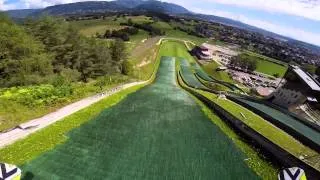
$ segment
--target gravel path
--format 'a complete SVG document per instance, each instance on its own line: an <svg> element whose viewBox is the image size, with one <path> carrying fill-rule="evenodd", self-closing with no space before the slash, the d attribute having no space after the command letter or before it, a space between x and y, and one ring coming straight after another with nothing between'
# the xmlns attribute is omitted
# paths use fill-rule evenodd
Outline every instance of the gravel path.
<svg viewBox="0 0 320 180"><path fill-rule="evenodd" d="M147 82L134 82L122 85L121 85L111 89L103 93L98 94L81 100L66 106L52 113L46 115L40 118L34 119L20 125L13 129L9 131L4 133L0 133L0 149L15 142L20 139L24 138L31 134L52 124L74 113L95 103L107 97L120 91L128 88L133 86L142 84Z"/></svg>

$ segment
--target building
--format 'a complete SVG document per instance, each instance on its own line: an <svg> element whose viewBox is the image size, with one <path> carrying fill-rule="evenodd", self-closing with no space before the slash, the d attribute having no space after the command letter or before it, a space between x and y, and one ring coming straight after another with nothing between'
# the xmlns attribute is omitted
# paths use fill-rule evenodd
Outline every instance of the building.
<svg viewBox="0 0 320 180"><path fill-rule="evenodd" d="M293 110L303 105L308 104L308 106L316 108L318 106L320 99L320 85L311 75L304 71L299 67L294 65L290 65L288 70L285 75L281 85L271 96L269 100L278 105L290 109L288 110Z"/></svg>
<svg viewBox="0 0 320 180"><path fill-rule="evenodd" d="M214 60L221 64L225 66L228 65L232 57L238 55L238 53L232 49L236 48L233 46L224 47L222 46L209 44L207 43L203 43L201 46L197 47L193 50L193 53L201 60Z"/></svg>
<svg viewBox="0 0 320 180"><path fill-rule="evenodd" d="M203 60L212 60L212 53L209 48L204 45L200 45L202 46L196 47L195 52L195 53L198 58L198 59Z"/></svg>

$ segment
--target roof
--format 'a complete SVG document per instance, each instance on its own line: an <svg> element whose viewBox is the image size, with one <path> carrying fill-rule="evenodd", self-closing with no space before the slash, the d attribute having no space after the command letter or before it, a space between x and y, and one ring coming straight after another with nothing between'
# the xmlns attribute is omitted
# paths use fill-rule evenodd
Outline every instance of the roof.
<svg viewBox="0 0 320 180"><path fill-rule="evenodd" d="M204 45L202 45L201 44L200 49L204 50L208 50L209 48Z"/></svg>
<svg viewBox="0 0 320 180"><path fill-rule="evenodd" d="M320 87L316 81L309 75L299 67L294 65L291 65L293 71L308 85L312 90L316 91L320 91Z"/></svg>

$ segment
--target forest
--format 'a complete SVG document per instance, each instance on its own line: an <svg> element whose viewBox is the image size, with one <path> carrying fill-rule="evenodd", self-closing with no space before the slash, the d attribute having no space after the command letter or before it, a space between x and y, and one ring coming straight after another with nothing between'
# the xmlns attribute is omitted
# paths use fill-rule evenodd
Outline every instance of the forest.
<svg viewBox="0 0 320 180"><path fill-rule="evenodd" d="M58 108L70 103L91 95L96 94L110 88L129 81L132 79L128 74L130 69L130 65L124 42L120 39L116 39L111 41L106 41L95 38L89 38L84 36L79 33L77 28L63 19L46 16L36 19L28 19L21 24L17 24L10 19L5 14L0 14L0 125L0 132L8 128L13 127L27 120L38 117L53 111Z"/></svg>
<svg viewBox="0 0 320 180"><path fill-rule="evenodd" d="M100 41L96 39L83 37L78 33L77 29L64 20L50 17L43 17L36 20L29 19L25 21L23 25L17 25L2 13L0 16L0 47L0 87L7 87L33 85L46 83L55 84L59 81L75 82L77 81L88 82L89 79L93 79L102 76L120 73L126 74L123 67L127 59L127 55L123 41L118 39L116 41L108 42Z"/></svg>

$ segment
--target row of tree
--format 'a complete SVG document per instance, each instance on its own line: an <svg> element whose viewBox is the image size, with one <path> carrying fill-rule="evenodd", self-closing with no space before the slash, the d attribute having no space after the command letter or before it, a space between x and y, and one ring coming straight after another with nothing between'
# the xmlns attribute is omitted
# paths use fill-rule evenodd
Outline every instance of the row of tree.
<svg viewBox="0 0 320 180"><path fill-rule="evenodd" d="M149 32L149 35L154 36L160 36L165 35L165 31L162 30L153 26L152 27L152 23L145 23L141 24L135 23L131 20L133 19L128 19L128 22L124 23L120 23L120 25L127 26L131 26L135 28L143 30Z"/></svg>
<svg viewBox="0 0 320 180"><path fill-rule="evenodd" d="M130 35L134 35L138 34L139 30L137 28L131 27L126 27L126 28L118 30L112 30L112 31L108 29L105 31L104 35L98 36L100 38L110 39L111 38L122 39L124 41L129 41L130 39Z"/></svg>
<svg viewBox="0 0 320 180"><path fill-rule="evenodd" d="M230 62L230 66L241 68L242 70L254 72L257 68L257 61L252 57L246 54L240 54L240 55L233 57L232 58Z"/></svg>
<svg viewBox="0 0 320 180"><path fill-rule="evenodd" d="M110 44L96 39L81 36L75 28L63 20L50 17L43 17L37 20L27 20L23 26L18 25L14 23L4 15L0 13L0 87L6 87L46 83L51 82L63 77L71 81L82 81L86 82L91 78L95 78L109 74L124 73L123 69L127 56L124 44L120 39Z"/></svg>

